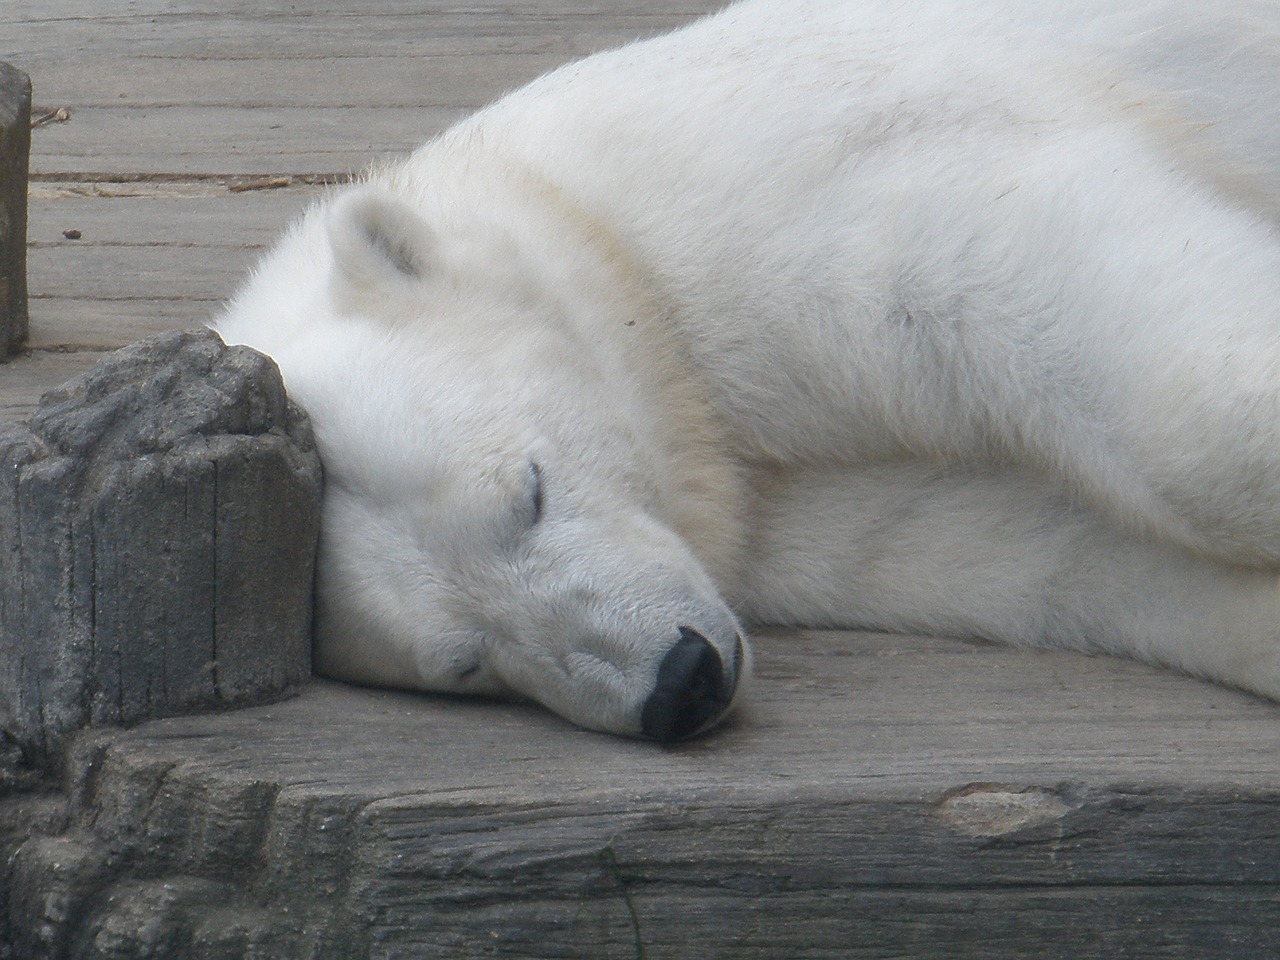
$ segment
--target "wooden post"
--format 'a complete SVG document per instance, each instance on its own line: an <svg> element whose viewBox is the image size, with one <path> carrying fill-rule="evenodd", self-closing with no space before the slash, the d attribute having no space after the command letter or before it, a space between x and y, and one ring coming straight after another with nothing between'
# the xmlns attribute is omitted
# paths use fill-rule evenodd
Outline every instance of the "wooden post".
<svg viewBox="0 0 1280 960"><path fill-rule="evenodd" d="M61 736L82 726L119 723L274 698L309 677L312 573L319 525L320 465L305 415L287 401L278 371L270 359L245 347L225 347L213 332L160 334L120 351L44 398L29 424L0 431L0 745L12 756L0 758L0 789L6 765L12 777L46 766Z"/></svg>
<svg viewBox="0 0 1280 960"><path fill-rule="evenodd" d="M6 63L0 63L0 360L4 360L25 342L28 330L26 267L27 190L30 144L31 84L27 75Z"/></svg>

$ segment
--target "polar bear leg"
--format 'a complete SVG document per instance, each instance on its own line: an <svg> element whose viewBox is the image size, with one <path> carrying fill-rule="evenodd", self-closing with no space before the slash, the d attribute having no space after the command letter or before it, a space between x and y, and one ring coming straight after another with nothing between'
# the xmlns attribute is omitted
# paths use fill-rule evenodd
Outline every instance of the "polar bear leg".
<svg viewBox="0 0 1280 960"><path fill-rule="evenodd" d="M1280 580L1275 573L1222 563L1169 544L1132 537L1070 500L1059 488L1029 475L998 471L957 471L921 464L902 464L859 470L798 470L756 477L756 524L746 579L731 590L740 613L750 622L850 627L985 638L1014 644L1103 651L1172 667L1280 699Z"/></svg>

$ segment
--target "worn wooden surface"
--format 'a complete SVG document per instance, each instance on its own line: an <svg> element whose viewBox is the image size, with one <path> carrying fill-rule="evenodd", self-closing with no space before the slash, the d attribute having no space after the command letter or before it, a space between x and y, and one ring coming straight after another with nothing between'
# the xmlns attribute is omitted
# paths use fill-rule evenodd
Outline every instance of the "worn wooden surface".
<svg viewBox="0 0 1280 960"><path fill-rule="evenodd" d="M31 123L31 85L27 74L0 60L0 360L5 359L25 342L28 330L26 280L26 239L28 167Z"/></svg>
<svg viewBox="0 0 1280 960"><path fill-rule="evenodd" d="M429 0L324 0L304 5L156 0L100 4L82 0L21 2L0 5L0 49L33 78L36 118L67 108L69 120L50 119L33 130L29 260L31 351L0 370L0 418L29 414L40 393L93 363L102 352L157 330L200 324L232 290L266 243L328 183L344 180L376 160L399 156L466 112L570 58L673 27L719 5L707 0L550 0L453 4Z"/></svg>
<svg viewBox="0 0 1280 960"><path fill-rule="evenodd" d="M47 394L35 415L21 426L0 428L0 595L0 742L22 755L19 764L0 763L0 780L26 781L46 767L65 735L81 726L130 723L165 715L275 700L309 679L314 561L318 539L322 472L309 421L288 399L276 365L255 350L225 346L213 331L203 330L160 333L113 353L86 374Z"/></svg>
<svg viewBox="0 0 1280 960"><path fill-rule="evenodd" d="M1243 695L1123 662L947 641L862 635L775 633L761 642L752 711L710 738L669 750L582 732L535 708L355 690L321 682L281 706L85 735L67 760L68 795L11 797L0 806L0 845L14 851L7 916L16 956L83 957L982 957L1267 957L1280 955L1280 709ZM25 0L0 5L5 55L34 77L36 116L70 108L33 132L29 352L0 369L0 420L29 413L41 391L144 334L202 323L284 223L324 189L374 159L404 151L461 113L566 58L674 25L718 4L707 0L539 0L450 4L429 0L318 0L314 3Z"/></svg>
<svg viewBox="0 0 1280 960"><path fill-rule="evenodd" d="M272 957L879 958L1266 958L1280 954L1280 729L1276 709L1254 698L1109 658L1014 651L990 645L863 634L780 632L761 637L752 711L706 739L670 748L583 732L538 708L315 685L294 701L215 717L165 719L124 734L87 733L69 762L72 831L55 841L32 841L15 857L23 903L61 902L72 921L60 934L68 945L114 944L83 956L185 956L195 941L206 956L243 956L246 943ZM156 930L185 932L155 952Z"/></svg>

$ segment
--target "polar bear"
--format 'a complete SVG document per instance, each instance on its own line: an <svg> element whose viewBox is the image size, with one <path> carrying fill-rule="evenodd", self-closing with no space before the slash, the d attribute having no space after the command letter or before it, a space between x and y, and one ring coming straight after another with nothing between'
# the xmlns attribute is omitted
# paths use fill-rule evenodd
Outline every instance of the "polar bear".
<svg viewBox="0 0 1280 960"><path fill-rule="evenodd" d="M317 588L317 670L337 678L403 688L529 697L587 728L671 741L713 726L740 698L751 664L743 625L782 624L971 636L1134 656L1280 699L1280 6L1272 0L1219 7L1186 0L918 0L748 0L671 34L572 63L515 92L307 212L214 323L225 338L269 353L314 424L326 475Z"/></svg>

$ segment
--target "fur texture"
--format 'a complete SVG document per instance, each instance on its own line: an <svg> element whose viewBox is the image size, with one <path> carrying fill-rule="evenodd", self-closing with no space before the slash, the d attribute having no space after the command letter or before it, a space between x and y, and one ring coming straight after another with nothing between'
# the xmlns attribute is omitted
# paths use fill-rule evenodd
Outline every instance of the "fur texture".
<svg viewBox="0 0 1280 960"><path fill-rule="evenodd" d="M588 727L635 735L669 649L689 629L704 637L739 690L748 669L740 622L937 632L1133 655L1280 698L1280 4L1008 0L747 1L677 32L560 68L308 212L216 323L225 338L267 351L315 423L327 474L319 579L317 666L336 677L412 688L526 695Z"/></svg>

